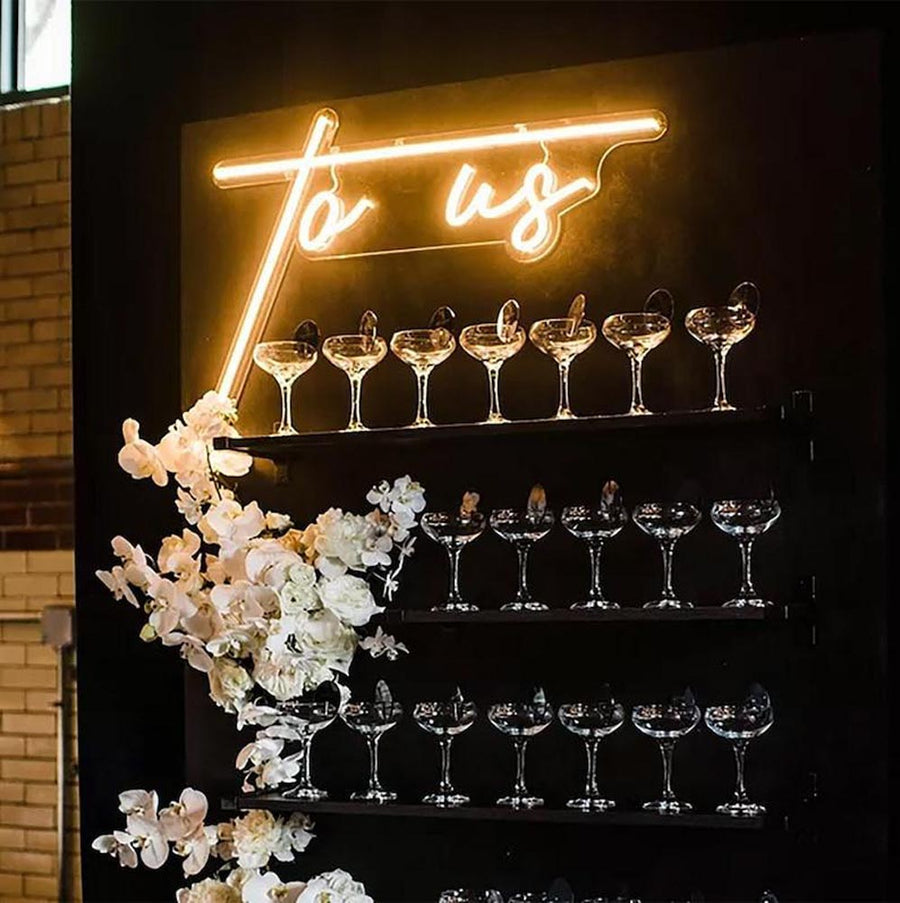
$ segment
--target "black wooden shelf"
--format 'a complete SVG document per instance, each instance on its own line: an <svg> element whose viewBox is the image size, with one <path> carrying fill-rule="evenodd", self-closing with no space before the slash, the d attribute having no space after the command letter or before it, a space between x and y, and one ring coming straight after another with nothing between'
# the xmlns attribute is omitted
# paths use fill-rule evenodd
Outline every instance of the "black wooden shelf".
<svg viewBox="0 0 900 903"><path fill-rule="evenodd" d="M713 428L726 430L752 427L800 424L805 418L796 401L788 406L775 405L731 411L695 410L632 416L622 414L581 417L569 420L543 419L514 421L498 424L459 424L437 425L426 428L401 427L397 428L375 428L359 431L336 431L304 433L287 436L217 437L214 441L215 448L241 451L257 457L275 460L288 460L311 448L332 447L360 449L381 445L421 444L480 437L508 437L573 435L588 436L612 433L652 433L656 431L678 431Z"/></svg>
<svg viewBox="0 0 900 903"><path fill-rule="evenodd" d="M223 800L223 807L230 809L264 809L275 812L301 811L307 814L416 818L461 821L489 821L521 823L550 823L616 827L694 828L748 830L760 829L773 822L771 817L735 818L717 813L695 812L676 816L640 811L614 809L606 812L592 813L575 810L543 807L529 810L515 810L503 807L469 806L454 808L440 808L422 804L394 803L381 805L348 801L301 802L274 794L242 795L232 800Z"/></svg>

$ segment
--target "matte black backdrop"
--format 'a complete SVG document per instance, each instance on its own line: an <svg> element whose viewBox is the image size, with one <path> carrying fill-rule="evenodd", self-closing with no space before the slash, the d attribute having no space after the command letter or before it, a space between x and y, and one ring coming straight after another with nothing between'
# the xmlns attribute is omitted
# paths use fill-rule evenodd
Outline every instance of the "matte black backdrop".
<svg viewBox="0 0 900 903"><path fill-rule="evenodd" d="M115 824L115 793L129 786L159 787L164 796L176 793L185 780L185 733L181 723L183 671L170 654L136 641L138 618L112 606L95 585L92 570L107 560L109 537L119 531L152 547L164 528L174 524L169 497L117 475L113 464L122 417L138 415L148 436L158 436L179 408L179 160L181 123L313 100L772 36L837 25L878 24L875 10L779 6L777 16L757 7L588 5L207 4L75 4L73 186L78 504L79 665L83 844ZM832 896L852 899L884 895L886 759L883 555L883 320L877 296L878 226L872 207L880 173L853 170L857 183L815 200L832 242L821 247L824 282L834 281L814 329L827 347L819 367L829 369L827 422L822 426L828 513L841 512L829 547L848 548L847 561L833 567L834 607L822 642L829 651L824 712L843 728L830 731L825 770L830 770L834 825L822 850L822 885ZM704 885L697 877L712 860L738 865L737 850L752 850L743 867L755 868L754 842L662 837L654 832L616 838L615 843L669 864L673 893ZM83 870L86 900L167 900L180 882L174 867L159 875L123 873L86 848ZM569 831L547 829L538 834L510 833L508 869L524 871L516 862L522 849L544 854L548 866L579 840ZM350 859L326 844L339 833L373 832L375 821L353 826L334 819L323 825L322 851L309 861L324 868ZM853 313L863 314L874 335L838 333ZM845 382L834 377L844 349L852 361ZM386 842L398 837L385 828L381 850L389 868L394 856ZM861 269L875 279L863 287L845 281ZM848 143L848 135L829 136L823 124L823 140ZM845 97L845 104L867 106L873 99ZM474 830L473 849L491 840ZM728 642L710 633L709 643ZM443 849L439 831L431 842Z"/></svg>

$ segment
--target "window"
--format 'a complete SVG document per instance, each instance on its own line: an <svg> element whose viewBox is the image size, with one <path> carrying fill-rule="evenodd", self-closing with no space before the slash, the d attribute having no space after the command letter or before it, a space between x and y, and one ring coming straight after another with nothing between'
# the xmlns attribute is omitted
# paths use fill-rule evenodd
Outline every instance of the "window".
<svg viewBox="0 0 900 903"><path fill-rule="evenodd" d="M10 95L57 92L69 84L71 68L71 0L0 0L0 92Z"/></svg>

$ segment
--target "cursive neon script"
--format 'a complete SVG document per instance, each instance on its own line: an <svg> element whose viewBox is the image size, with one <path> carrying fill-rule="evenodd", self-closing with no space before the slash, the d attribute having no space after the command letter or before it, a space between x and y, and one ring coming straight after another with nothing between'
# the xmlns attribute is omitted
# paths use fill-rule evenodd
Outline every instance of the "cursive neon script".
<svg viewBox="0 0 900 903"><path fill-rule="evenodd" d="M608 152L622 144L657 140L667 129L665 117L657 111L584 117L459 133L442 133L361 145L335 146L340 119L332 109L323 109L315 113L299 156L284 155L220 162L212 169L214 183L224 189L287 182L287 189L219 379L218 390L229 395L240 395L250 362L250 352L265 328L294 245L313 258L364 256L445 248L505 244L517 260L536 261L550 252L558 241L562 215L599 193L601 167ZM350 202L341 197L336 174L344 168L378 162L476 154L504 148L522 148L531 146L543 150L544 160L527 168L520 185L502 201L490 181L482 180L475 186L478 169L467 161L461 164L443 205L444 220L451 229L459 230L479 219L486 222L509 220L507 228L494 239L341 254L339 239L366 222L367 215L377 207L377 201L364 195ZM563 183L548 161L549 147L556 143L589 141L600 150L595 178L585 176ZM332 173L332 188L313 193L314 178L322 170Z"/></svg>

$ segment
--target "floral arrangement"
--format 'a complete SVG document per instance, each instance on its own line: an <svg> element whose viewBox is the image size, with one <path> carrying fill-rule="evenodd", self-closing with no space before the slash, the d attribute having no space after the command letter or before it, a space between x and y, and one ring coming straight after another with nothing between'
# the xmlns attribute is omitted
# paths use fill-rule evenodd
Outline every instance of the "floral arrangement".
<svg viewBox="0 0 900 903"><path fill-rule="evenodd" d="M190 666L206 674L212 701L236 717L238 729L255 725L256 738L242 749L235 765L244 772L244 790L273 787L297 778L302 754L284 755L285 744L301 739L295 727L283 719L278 704L335 682L344 702L350 693L342 684L357 649L393 660L408 649L380 628L366 637L360 631L381 608L376 602L373 585L385 601L393 597L405 561L413 553L418 516L425 508L424 489L408 476L376 484L366 496L373 509L364 516L331 508L302 530L286 515L262 510L255 501L244 505L237 498L233 481L249 472L253 460L244 453L212 448L215 437L238 436L234 401L215 392L206 392L155 446L141 437L139 423L131 418L123 423L124 444L118 455L119 465L135 479L150 478L158 486L167 486L171 473L177 486L176 507L187 523L181 534L164 537L155 559L120 535L111 541L118 564L96 574L115 597L147 612L140 638L177 649ZM214 828L203 826L207 798L197 790L185 790L179 802L157 813L157 794L130 790L119 797L128 829L96 839L95 849L113 854L125 866L137 865L137 852L146 866L157 869L168 858L168 843L184 860L185 875L197 875L211 855L238 863L227 882L210 879L178 893L178 903L291 900L363 903L364 889L343 873L329 873L302 885L282 884L273 873L260 872L271 856L286 861L308 844L310 823L301 815L285 822L259 810Z"/></svg>

